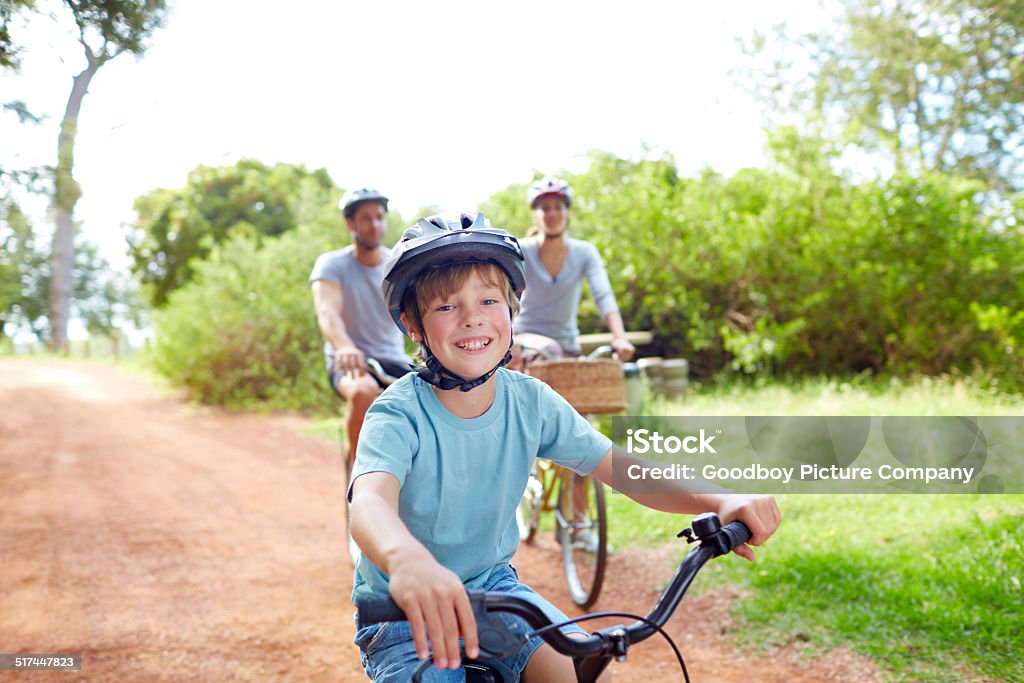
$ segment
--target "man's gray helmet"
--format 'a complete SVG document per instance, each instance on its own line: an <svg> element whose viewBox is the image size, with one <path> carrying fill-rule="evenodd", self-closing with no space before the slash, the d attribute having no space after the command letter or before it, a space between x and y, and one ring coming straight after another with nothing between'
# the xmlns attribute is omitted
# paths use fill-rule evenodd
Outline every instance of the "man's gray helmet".
<svg viewBox="0 0 1024 683"><path fill-rule="evenodd" d="M449 220L439 215L421 219L414 225L406 229L385 263L382 286L383 296L395 322L404 334L409 335L400 319L402 301L406 292L420 274L430 268L452 263L469 262L491 262L501 267L508 277L516 296L520 296L525 288L525 271L522 250L516 238L504 230L488 226L482 213L473 220L463 213L460 220Z"/></svg>
<svg viewBox="0 0 1024 683"><path fill-rule="evenodd" d="M380 203L386 212L388 209L388 198L376 190L372 189L363 188L347 193L340 202L340 207L343 213L344 218L350 219L354 216L357 206L362 203L368 201L372 201Z"/></svg>

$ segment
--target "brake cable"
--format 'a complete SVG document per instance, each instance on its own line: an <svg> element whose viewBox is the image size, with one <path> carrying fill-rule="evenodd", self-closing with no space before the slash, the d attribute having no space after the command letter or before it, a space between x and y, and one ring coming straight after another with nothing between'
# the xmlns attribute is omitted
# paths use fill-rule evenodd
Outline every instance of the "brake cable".
<svg viewBox="0 0 1024 683"><path fill-rule="evenodd" d="M550 630L573 624L596 619L613 617L635 619L655 629L668 643L672 649L683 674L685 683L690 683L687 669L680 651L670 636L663 628L653 621L645 617L625 612L601 612L586 615L546 626L535 630L528 634L528 638L539 635Z"/></svg>

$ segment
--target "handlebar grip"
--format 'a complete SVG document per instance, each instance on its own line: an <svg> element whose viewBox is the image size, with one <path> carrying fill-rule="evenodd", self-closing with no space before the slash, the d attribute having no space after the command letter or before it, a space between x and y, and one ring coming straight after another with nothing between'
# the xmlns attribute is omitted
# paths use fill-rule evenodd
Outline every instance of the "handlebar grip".
<svg viewBox="0 0 1024 683"><path fill-rule="evenodd" d="M742 521L733 521L721 529L727 540L726 542L727 546L726 552L730 552L736 547L749 541L752 535L748 527Z"/></svg>
<svg viewBox="0 0 1024 683"><path fill-rule="evenodd" d="M359 623L361 627L380 622L405 621L407 616L390 597L379 595L367 595L356 598Z"/></svg>

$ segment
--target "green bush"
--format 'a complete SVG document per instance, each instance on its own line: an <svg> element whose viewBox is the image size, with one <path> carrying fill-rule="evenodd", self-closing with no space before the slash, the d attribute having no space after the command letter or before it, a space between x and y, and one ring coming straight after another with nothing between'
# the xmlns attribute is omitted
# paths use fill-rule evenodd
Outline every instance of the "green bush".
<svg viewBox="0 0 1024 683"><path fill-rule="evenodd" d="M262 404L270 408L328 411L338 405L324 378L322 344L307 278L317 255L336 246L324 231L302 227L276 238L254 239L236 236L216 247L207 260L195 262L196 274L188 284L173 292L165 308L156 313L156 339L153 359L158 370L176 384L186 387L196 401L238 407Z"/></svg>
<svg viewBox="0 0 1024 683"><path fill-rule="evenodd" d="M593 153L587 172L569 176L577 195L571 222L572 235L594 242L604 256L627 328L655 330L657 354L686 356L697 374L709 375L722 369L753 374L801 374L875 372L931 374L978 371L1014 389L1024 388L1024 241L1024 203L996 203L976 181L938 174L857 182L833 170L836 153L822 143L782 129L771 141L777 162L772 169L744 169L727 178L708 170L694 178L680 178L670 155L630 162L605 153ZM487 205L495 224L515 227L529 220L520 185L495 194ZM581 330L598 331L604 328L591 302L581 305Z"/></svg>
<svg viewBox="0 0 1024 683"><path fill-rule="evenodd" d="M857 181L834 171L836 150L784 128L770 142L776 164L766 169L742 169L729 178L708 170L688 179L680 176L673 158L651 154L638 162L595 151L587 172L568 175L578 195L570 220L573 235L593 242L604 256L627 328L654 330L657 343L646 353L687 357L695 374L705 376L722 371L765 376L874 373L891 374L976 374L1006 390L1024 390L1024 198L994 199L977 182L947 175L895 176L886 180ZM175 293L157 319L156 363L160 370L203 402L242 405L262 400L276 407L311 409L333 407L322 377L321 344L306 278L316 255L339 244L337 212L322 199L323 192L307 183L296 218L301 228L277 237L252 238L251 231L238 229L205 260L193 260L198 279ZM532 223L522 183L495 193L483 208L493 223L522 236ZM592 301L585 299L580 311L583 332L604 330ZM389 213L389 239L396 240L404 221Z"/></svg>

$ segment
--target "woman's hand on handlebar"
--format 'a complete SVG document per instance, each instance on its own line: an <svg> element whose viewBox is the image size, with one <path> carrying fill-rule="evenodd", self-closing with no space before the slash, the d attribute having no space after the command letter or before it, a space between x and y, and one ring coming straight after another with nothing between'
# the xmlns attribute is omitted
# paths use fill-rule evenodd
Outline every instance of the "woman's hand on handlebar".
<svg viewBox="0 0 1024 683"><path fill-rule="evenodd" d="M733 494L723 496L718 512L723 526L734 520L742 521L750 530L752 535L749 545L761 545L775 532L780 522L780 512L774 497L767 495L750 495ZM754 561L754 552L747 544L735 547L734 552L750 561Z"/></svg>
<svg viewBox="0 0 1024 683"><path fill-rule="evenodd" d="M479 653L476 621L464 585L458 576L441 565L422 548L413 548L390 561L390 595L405 613L410 625L418 657L425 660L431 651L437 668L457 669L460 665L459 637L463 636L467 656L474 659Z"/></svg>
<svg viewBox="0 0 1024 683"><path fill-rule="evenodd" d="M618 360L625 362L631 360L635 353L635 347L624 337L622 338L614 338L611 343L614 355Z"/></svg>

